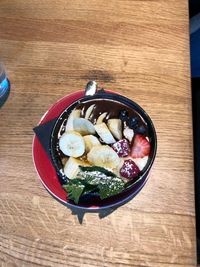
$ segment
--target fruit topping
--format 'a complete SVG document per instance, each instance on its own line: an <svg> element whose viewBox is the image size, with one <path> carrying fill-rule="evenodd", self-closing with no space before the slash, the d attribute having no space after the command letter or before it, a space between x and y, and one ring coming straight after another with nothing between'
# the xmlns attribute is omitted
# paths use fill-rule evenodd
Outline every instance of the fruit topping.
<svg viewBox="0 0 200 267"><path fill-rule="evenodd" d="M81 170L79 168L80 164L82 166L89 166L89 164L78 159L71 157L70 157L66 163L64 167L64 174L70 179L74 179L72 178L76 177L77 173Z"/></svg>
<svg viewBox="0 0 200 267"><path fill-rule="evenodd" d="M144 126L142 125L138 127L137 127L135 131L136 131L137 134L145 134L146 132L146 130Z"/></svg>
<svg viewBox="0 0 200 267"><path fill-rule="evenodd" d="M95 104L94 104L90 106L87 110L85 114L85 119L89 119L89 118L93 111L95 106Z"/></svg>
<svg viewBox="0 0 200 267"><path fill-rule="evenodd" d="M90 151L87 156L87 160L92 164L98 166L102 166L100 167L115 169L120 163L120 159L116 152L109 146L107 145L101 145L99 146L94 146Z"/></svg>
<svg viewBox="0 0 200 267"><path fill-rule="evenodd" d="M109 113L105 112L101 114L98 118L96 124L101 124L107 115Z"/></svg>
<svg viewBox="0 0 200 267"><path fill-rule="evenodd" d="M133 139L134 135L134 133L133 129L128 128L130 127L125 127L124 131L123 132L124 137L131 143Z"/></svg>
<svg viewBox="0 0 200 267"><path fill-rule="evenodd" d="M85 145L83 137L77 132L73 131L67 131L69 132L65 132L60 138L59 141L59 145L60 149L65 155L75 157L75 158L79 157L83 155L85 151Z"/></svg>
<svg viewBox="0 0 200 267"><path fill-rule="evenodd" d="M135 158L134 161L140 170L143 170L147 163L149 158L150 157L146 156L142 158Z"/></svg>
<svg viewBox="0 0 200 267"><path fill-rule="evenodd" d="M81 112L81 110L75 110L77 109L73 110L70 114L68 118L67 123L65 127L65 131L70 131L74 130L73 126L73 122L75 118L80 118Z"/></svg>
<svg viewBox="0 0 200 267"><path fill-rule="evenodd" d="M135 129L138 125L138 118L136 117L131 117L129 120L128 124L131 129Z"/></svg>
<svg viewBox="0 0 200 267"><path fill-rule="evenodd" d="M127 160L125 160L123 165L121 169L120 170L120 175L128 179L133 179L137 177L140 171L138 167L133 160L129 159Z"/></svg>
<svg viewBox="0 0 200 267"><path fill-rule="evenodd" d="M93 192L98 192L101 199L102 199L115 195L119 193L124 189L125 185L124 181L119 177L118 177L113 173L109 171L108 172L105 168L94 166L90 167L86 167L80 166L79 168L80 170L77 175L66 184L62 186L65 191L67 192L68 196L68 198L72 200L76 203L78 203L81 196L87 195L88 193Z"/></svg>
<svg viewBox="0 0 200 267"><path fill-rule="evenodd" d="M123 139L117 142L112 145L113 150L117 153L119 157L127 157L129 155L130 151L130 147L128 141L125 139Z"/></svg>
<svg viewBox="0 0 200 267"><path fill-rule="evenodd" d="M88 152L92 149L92 147L96 145L100 145L100 143L98 139L98 138L93 135L87 135L83 137L83 138L85 142L85 151Z"/></svg>
<svg viewBox="0 0 200 267"><path fill-rule="evenodd" d="M133 145L131 151L131 157L136 158L142 158L149 155L150 151L150 143L148 141L143 135L137 134L134 139Z"/></svg>
<svg viewBox="0 0 200 267"><path fill-rule="evenodd" d="M73 126L74 130L78 132L82 135L95 134L95 129L93 124L88 120L84 118L75 118L73 121Z"/></svg>
<svg viewBox="0 0 200 267"><path fill-rule="evenodd" d="M128 115L128 111L126 110L121 110L119 114L119 119L123 121L128 121L128 117L129 119Z"/></svg>
<svg viewBox="0 0 200 267"><path fill-rule="evenodd" d="M121 140L122 138L122 121L119 119L109 119L107 123L107 125L109 129L113 135L117 140Z"/></svg>
<svg viewBox="0 0 200 267"><path fill-rule="evenodd" d="M103 141L103 142L107 144L111 144L116 142L113 136L105 123L101 123L101 124L94 125L94 127L96 131L100 137Z"/></svg>
<svg viewBox="0 0 200 267"><path fill-rule="evenodd" d="M60 180L64 189L67 193L67 198L73 200L76 204L79 200L84 201L88 198L90 193L96 193L102 199L112 196L121 192L129 185L129 182L136 181L143 174L145 169L149 166L150 161L149 156L151 148L150 138L148 126L138 112L133 108L117 102L109 100L103 101L96 100L88 103L82 102L78 103L77 107L69 114L67 121L63 122L59 135L62 134L59 140L59 147L56 143L56 148L62 164L61 172L62 176ZM65 131L63 134L63 127L65 127Z"/></svg>

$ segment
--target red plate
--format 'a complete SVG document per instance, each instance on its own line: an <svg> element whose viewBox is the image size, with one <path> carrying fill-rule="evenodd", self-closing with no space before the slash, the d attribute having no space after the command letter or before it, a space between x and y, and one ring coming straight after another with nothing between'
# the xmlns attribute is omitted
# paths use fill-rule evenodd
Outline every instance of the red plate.
<svg viewBox="0 0 200 267"><path fill-rule="evenodd" d="M75 204L71 201L67 199L67 194L62 188L60 184L55 170L45 151L39 141L35 134L33 141L33 159L37 173L42 183L49 193L60 202L65 205L71 208L76 207L85 210L97 210L117 207L127 202L135 196L141 189L144 185L148 177L146 177L140 181L135 187L123 194L120 194L120 196L115 196L105 200L101 201L95 205L79 204ZM57 102L44 114L39 123L40 125L58 117L65 109L75 101L83 97L84 95L84 91L78 91L66 96Z"/></svg>

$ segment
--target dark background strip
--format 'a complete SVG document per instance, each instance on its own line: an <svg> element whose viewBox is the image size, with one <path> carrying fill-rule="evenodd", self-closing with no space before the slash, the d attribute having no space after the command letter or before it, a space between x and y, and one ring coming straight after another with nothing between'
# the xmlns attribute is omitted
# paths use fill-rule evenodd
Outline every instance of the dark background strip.
<svg viewBox="0 0 200 267"><path fill-rule="evenodd" d="M192 94L193 116L193 122L194 144L194 158L195 180L195 195L196 217L196 223L197 245L197 263L200 264L200 28L194 32L192 30L197 28L195 27L200 24L199 18L200 10L200 0L189 0L190 21L190 25L191 33L190 37L191 59L191 63L192 85ZM197 25L192 24L194 23Z"/></svg>

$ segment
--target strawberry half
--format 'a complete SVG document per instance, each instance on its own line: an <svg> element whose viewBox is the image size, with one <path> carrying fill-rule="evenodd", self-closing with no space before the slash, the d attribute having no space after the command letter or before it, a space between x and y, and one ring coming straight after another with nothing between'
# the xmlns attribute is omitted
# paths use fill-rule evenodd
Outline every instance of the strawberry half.
<svg viewBox="0 0 200 267"><path fill-rule="evenodd" d="M150 151L150 144L146 138L142 135L141 134L137 134L134 139L134 141L131 151L131 157L134 158L142 158L149 155Z"/></svg>

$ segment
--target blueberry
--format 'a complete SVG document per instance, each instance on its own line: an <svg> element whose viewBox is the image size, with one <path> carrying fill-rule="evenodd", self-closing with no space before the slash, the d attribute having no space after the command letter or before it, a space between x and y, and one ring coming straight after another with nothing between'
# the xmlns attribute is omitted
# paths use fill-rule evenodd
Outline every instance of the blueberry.
<svg viewBox="0 0 200 267"><path fill-rule="evenodd" d="M141 134L145 134L146 132L146 128L142 125L140 126L136 129L136 133Z"/></svg>
<svg viewBox="0 0 200 267"><path fill-rule="evenodd" d="M138 118L136 117L131 117L129 120L129 127L132 129L136 128L138 125Z"/></svg>
<svg viewBox="0 0 200 267"><path fill-rule="evenodd" d="M128 119L128 111L126 110L121 110L119 114L119 118L123 121L127 121Z"/></svg>

